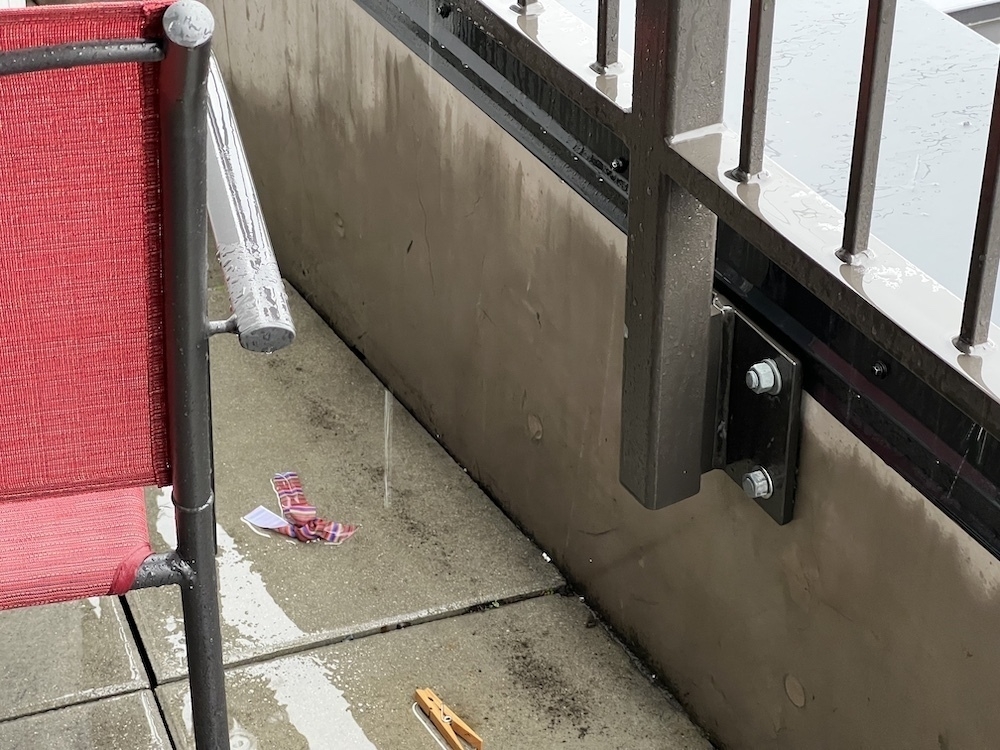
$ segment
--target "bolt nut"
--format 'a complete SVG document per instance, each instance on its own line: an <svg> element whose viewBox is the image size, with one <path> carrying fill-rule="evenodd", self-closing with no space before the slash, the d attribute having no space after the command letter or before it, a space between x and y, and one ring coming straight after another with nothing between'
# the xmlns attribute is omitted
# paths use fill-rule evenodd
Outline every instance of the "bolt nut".
<svg viewBox="0 0 1000 750"><path fill-rule="evenodd" d="M745 474L742 481L742 486L745 493L750 499L767 499L772 495L773 489L772 481L767 471L762 468L757 468Z"/></svg>
<svg viewBox="0 0 1000 750"><path fill-rule="evenodd" d="M747 386L753 393L776 395L781 391L781 377L776 363L769 358L753 365L747 372L745 380Z"/></svg>

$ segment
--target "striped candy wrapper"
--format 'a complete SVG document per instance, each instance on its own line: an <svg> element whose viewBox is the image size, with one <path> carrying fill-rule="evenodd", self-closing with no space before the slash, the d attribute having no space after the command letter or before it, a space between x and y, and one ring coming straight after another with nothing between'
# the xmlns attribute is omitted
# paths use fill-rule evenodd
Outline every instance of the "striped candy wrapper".
<svg viewBox="0 0 1000 750"><path fill-rule="evenodd" d="M359 527L353 524L345 524L318 518L316 508L306 500L299 475L295 472L276 473L272 479L272 485L277 496L282 513L280 517L261 506L245 516L244 520L260 528L264 528L304 542L321 541L338 545L352 537Z"/></svg>

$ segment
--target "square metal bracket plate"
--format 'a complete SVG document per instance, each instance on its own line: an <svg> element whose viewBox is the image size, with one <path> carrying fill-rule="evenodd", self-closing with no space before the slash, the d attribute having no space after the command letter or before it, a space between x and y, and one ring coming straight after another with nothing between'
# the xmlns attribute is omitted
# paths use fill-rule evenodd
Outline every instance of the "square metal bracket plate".
<svg viewBox="0 0 1000 750"><path fill-rule="evenodd" d="M716 396L714 403L706 406L706 419L713 418L713 423L706 424L706 450L712 452L703 459L704 468L721 468L751 495L752 479L766 475L768 490L754 500L780 525L792 520L796 485L800 428L802 369L800 361L778 344L720 296L714 303L712 326L713 355L710 359L709 376L709 393ZM778 375L776 387L765 393L757 393L748 385L747 374L755 364L764 363L773 364Z"/></svg>

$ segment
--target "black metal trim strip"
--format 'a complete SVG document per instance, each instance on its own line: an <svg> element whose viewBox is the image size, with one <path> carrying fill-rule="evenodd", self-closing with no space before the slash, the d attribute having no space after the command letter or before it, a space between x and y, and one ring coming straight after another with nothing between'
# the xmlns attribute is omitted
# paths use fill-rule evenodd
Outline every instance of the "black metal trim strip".
<svg viewBox="0 0 1000 750"><path fill-rule="evenodd" d="M443 3L429 17L426 4L411 0L357 0L358 4L415 53L424 58L432 51L435 57L435 70L439 73L624 232L626 227L628 150L623 140L530 67L461 7Z"/></svg>
<svg viewBox="0 0 1000 750"><path fill-rule="evenodd" d="M802 358L805 366L805 389L865 444L999 559L1000 553L1000 441L942 397L797 282L731 228L720 222L716 271L717 284L732 301L740 300L742 311Z"/></svg>
<svg viewBox="0 0 1000 750"><path fill-rule="evenodd" d="M1000 440L889 355L730 228L720 223L715 285L747 315L804 360L806 391L859 439L988 550L1000 559ZM553 85L550 77L557 64L537 65L542 49L528 56L519 46L505 46L500 39L507 27L501 19L487 25L486 11L470 15L461 9L479 5L475 0L459 0L428 20L426 6L418 8L412 0L358 0L359 4L422 58L432 48L437 60L435 69L621 229L627 231L627 166L620 174L610 165L626 153L627 134L622 128L613 133L581 95L582 106L573 102L566 84ZM608 194L609 176L614 189Z"/></svg>
<svg viewBox="0 0 1000 750"><path fill-rule="evenodd" d="M546 84L577 104L582 111L613 132L625 133L629 114L561 64L550 54L505 21L479 0L441 0L437 12L446 19L450 8L479 28L482 35L490 37L541 76ZM450 28L454 33L474 50L478 47L474 39L458 29Z"/></svg>
<svg viewBox="0 0 1000 750"><path fill-rule="evenodd" d="M108 40L40 47L0 52L0 76L103 64L160 62L164 55L163 47L157 42L138 39L134 40Z"/></svg>

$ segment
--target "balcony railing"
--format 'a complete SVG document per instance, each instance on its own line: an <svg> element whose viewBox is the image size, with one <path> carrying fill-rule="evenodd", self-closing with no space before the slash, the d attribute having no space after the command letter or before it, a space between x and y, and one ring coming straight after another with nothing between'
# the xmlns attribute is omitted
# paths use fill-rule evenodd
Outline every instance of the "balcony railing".
<svg viewBox="0 0 1000 750"><path fill-rule="evenodd" d="M1000 454L1000 360L990 340L1000 250L994 227L1000 124L996 114L997 53L994 46L918 0L849 0L834 7L781 0L551 0L525 4L506 0L440 0L435 18L416 0L358 0L371 10L388 4L401 11L446 54L454 50L463 70L441 73L489 92L477 101L501 123L594 204L628 232L622 464L622 481L644 503L655 508L694 494L699 488L709 302L720 284L775 324L818 364L807 388L891 462L916 461L904 474L994 552L1000 555L1000 472L993 469ZM716 224L720 241L742 240L770 271L735 268L732 247L716 269ZM888 416L857 425L857 398ZM944 24L960 46L945 55L935 36ZM912 439L921 445L900 458L887 443ZM940 78L936 84L922 68L921 54ZM934 98L952 120L938 124ZM471 64L465 49L474 52L484 64ZM913 94L937 86L933 98Z"/></svg>

